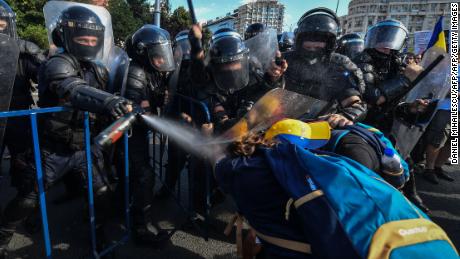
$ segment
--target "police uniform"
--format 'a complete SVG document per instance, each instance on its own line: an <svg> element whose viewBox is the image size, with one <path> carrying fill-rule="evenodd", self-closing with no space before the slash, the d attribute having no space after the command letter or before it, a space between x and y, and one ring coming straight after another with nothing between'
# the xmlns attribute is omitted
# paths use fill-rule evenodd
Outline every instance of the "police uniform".
<svg viewBox="0 0 460 259"><path fill-rule="evenodd" d="M365 41L365 50L354 59L355 63L362 69L366 86L364 98L371 108L367 117L365 123L379 129L385 134L389 134L391 130L393 122L393 115L395 114L408 120L412 116L406 108L408 104L403 104L393 107L394 103L399 103L395 99L403 93L410 84L410 80L403 75L404 66L399 54L403 48L407 39L408 31L400 21L390 19L378 23L368 30ZM410 177L403 190L406 196L419 207L424 211L428 211L428 209L416 192L414 173L411 171ZM381 105L376 105L381 96L385 97L386 102ZM378 51L379 48L389 49L389 53L387 54ZM395 143L396 147L399 144Z"/></svg>
<svg viewBox="0 0 460 259"><path fill-rule="evenodd" d="M168 73L175 69L169 33L161 28L151 25L144 25L133 34L128 41L127 46L127 52L132 60L129 67L125 96L136 104L140 106L144 103L149 103L146 109L156 114L157 108L163 107L166 88L168 77ZM149 143L147 140L148 127L143 124L139 123L133 125L132 131L132 135L129 140L130 149L129 158L133 173L131 174L133 187L133 213L134 237L138 243L152 245L160 245L169 239L168 233L155 227L152 222L152 210L153 190L155 183L155 179L154 170L150 164L149 149ZM158 66L153 60L160 59L164 61Z"/></svg>
<svg viewBox="0 0 460 259"><path fill-rule="evenodd" d="M25 110L30 109L35 102L34 101L32 95L32 82L38 83L38 77L40 66L45 60L40 48L38 46L31 42L20 39L18 41L20 53L16 77L10 104L10 110ZM11 170L12 184L15 185L18 181L17 177L21 170L23 170L26 161L19 159L18 155L24 153L26 150L31 148L31 138L30 120L26 117L14 117L8 119L7 127L5 131L4 144L8 149L11 156Z"/></svg>
<svg viewBox="0 0 460 259"><path fill-rule="evenodd" d="M362 71L366 86L366 89L364 95L364 100L372 107L365 121L368 124L378 128L385 133L390 133L392 122L392 115L386 114L383 111L392 107L386 107L386 105L392 104L395 97L411 83L402 73L404 68L400 58L396 56L386 56L373 49L367 49L355 58L355 62ZM382 106L377 106L377 101L381 96L385 96L387 103Z"/></svg>
<svg viewBox="0 0 460 259"><path fill-rule="evenodd" d="M51 57L44 66L39 79L39 106L44 107L71 105L75 110L68 112L64 112L40 116L40 142L42 149L42 159L45 187L49 187L55 183L67 174L77 174L81 185L87 184L87 169L83 136L83 125L84 111L88 111L99 115L92 115L94 129L102 129L98 125L105 124L104 115L106 119L121 116L129 111L126 104L130 104L126 99L112 95L104 91L107 80L107 72L105 67L93 61L103 46L104 28L99 18L93 11L81 6L72 6L63 11L58 26L53 33L58 45L64 48L66 52ZM35 191L35 182L36 170L33 157L29 154L27 167L20 176L21 181L17 184L18 194L6 207L0 226L0 250L4 251L10 240L18 224L36 208L38 204L37 195ZM102 219L109 210L109 190L104 179L103 154L99 148L92 146L93 164L93 181L95 205L98 211L97 225L98 245L102 246L104 242ZM74 37L94 35L98 40L97 46L83 45L74 40ZM72 23L79 20L81 23Z"/></svg>

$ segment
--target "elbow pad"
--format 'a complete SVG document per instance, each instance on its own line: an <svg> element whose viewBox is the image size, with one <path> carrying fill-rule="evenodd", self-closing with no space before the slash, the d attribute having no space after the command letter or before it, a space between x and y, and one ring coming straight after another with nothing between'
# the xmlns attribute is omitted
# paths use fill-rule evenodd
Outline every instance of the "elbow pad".
<svg viewBox="0 0 460 259"><path fill-rule="evenodd" d="M72 88L70 92L70 100L73 106L77 107L77 108L91 112L97 113L106 112L110 112L107 108L112 102L120 97L114 95L104 91L85 85L79 85Z"/></svg>

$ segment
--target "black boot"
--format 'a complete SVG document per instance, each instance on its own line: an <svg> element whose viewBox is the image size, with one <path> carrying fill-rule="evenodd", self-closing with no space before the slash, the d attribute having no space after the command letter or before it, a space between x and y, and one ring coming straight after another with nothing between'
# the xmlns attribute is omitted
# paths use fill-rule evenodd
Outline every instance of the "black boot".
<svg viewBox="0 0 460 259"><path fill-rule="evenodd" d="M403 188L404 195L413 203L425 213L429 213L430 211L428 207L424 204L422 199L421 198L417 193L415 182L415 178L414 173L411 169L409 180Z"/></svg>
<svg viewBox="0 0 460 259"><path fill-rule="evenodd" d="M41 215L39 210L37 209L24 220L23 225L26 231L30 234L35 234L39 232L41 230L42 226Z"/></svg>
<svg viewBox="0 0 460 259"><path fill-rule="evenodd" d="M4 215L0 215L0 259L7 258L7 249L8 245L12 238L14 233L19 225L22 223L26 216L32 214L36 208L37 202L35 193L31 193L28 195L19 195L12 200L8 204L4 211Z"/></svg>
<svg viewBox="0 0 460 259"><path fill-rule="evenodd" d="M54 204L59 205L69 202L78 198L82 196L82 191L83 189L80 183L80 180L76 174L67 174L63 177L63 181L65 188L65 193L54 200L53 201Z"/></svg>
<svg viewBox="0 0 460 259"><path fill-rule="evenodd" d="M14 233L15 232L8 227L3 224L2 223L0 218L0 259L7 259L8 257L8 253L7 249L8 245L12 238Z"/></svg>
<svg viewBox="0 0 460 259"><path fill-rule="evenodd" d="M0 248L0 259L6 259L8 258L8 254L6 249L2 248Z"/></svg>
<svg viewBox="0 0 460 259"><path fill-rule="evenodd" d="M153 224L149 222L149 223L142 225L138 225L134 227L133 235L136 243L142 245L146 245L151 246L155 248L161 248L165 246L169 243L170 235L167 231L161 229Z"/></svg>
<svg viewBox="0 0 460 259"><path fill-rule="evenodd" d="M455 181L453 180L455 179L451 177L448 172L444 171L441 167L435 167L435 169L434 169L438 178L451 182Z"/></svg>
<svg viewBox="0 0 460 259"><path fill-rule="evenodd" d="M424 179L433 184L439 184L439 180L436 173L434 169L425 169L423 173L423 175Z"/></svg>
<svg viewBox="0 0 460 259"><path fill-rule="evenodd" d="M156 193L155 198L160 199L158 200L163 200L169 198L171 195L171 193L167 186L162 186L162 188Z"/></svg>

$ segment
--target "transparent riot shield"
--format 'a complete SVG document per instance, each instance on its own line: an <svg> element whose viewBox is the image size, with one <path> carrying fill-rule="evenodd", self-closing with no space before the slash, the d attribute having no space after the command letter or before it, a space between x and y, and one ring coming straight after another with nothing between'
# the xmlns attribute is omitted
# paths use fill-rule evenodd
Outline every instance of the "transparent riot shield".
<svg viewBox="0 0 460 259"><path fill-rule="evenodd" d="M48 36L48 41L51 46L55 46L55 43L53 42L52 33L56 27L56 25L63 11L73 6L82 6L87 8L94 12L100 19L105 28L104 35L104 45L101 62L107 66L109 57L111 53L111 49L114 45L113 31L110 13L103 7L92 5L73 2L61 1L48 1L45 5L43 9L45 20L45 25L47 30Z"/></svg>
<svg viewBox="0 0 460 259"><path fill-rule="evenodd" d="M278 88L270 91L262 97L244 117L236 124L233 127L223 134L223 138L229 140L236 139L250 132L256 132L267 129L276 122L285 118L314 118L318 116L323 109L327 106L327 102L293 92L283 89Z"/></svg>
<svg viewBox="0 0 460 259"><path fill-rule="evenodd" d="M19 48L16 40L4 34L0 34L0 112L7 111L9 110L10 103L12 95L18 61L19 53ZM7 119L0 119L0 146L4 145L3 144L3 140Z"/></svg>
<svg viewBox="0 0 460 259"><path fill-rule="evenodd" d="M450 59L447 54L443 50L436 48L430 48L425 54L422 61L421 66L426 67L430 64L440 55L446 55L446 57L416 86L409 92L403 100L403 102L412 102L418 99L428 99L434 102L442 99L446 97L450 90ZM409 124L400 118L395 118L392 128L391 133L396 142L396 146L403 158L407 158L408 157L429 124L437 109L431 109L427 111L431 114L413 115L429 119L424 119L413 124Z"/></svg>
<svg viewBox="0 0 460 259"><path fill-rule="evenodd" d="M270 66L271 62L275 59L276 53L278 50L278 45L277 34L276 30L270 28L266 30L247 40L245 40L245 44L249 51L250 64L263 72L267 71Z"/></svg>

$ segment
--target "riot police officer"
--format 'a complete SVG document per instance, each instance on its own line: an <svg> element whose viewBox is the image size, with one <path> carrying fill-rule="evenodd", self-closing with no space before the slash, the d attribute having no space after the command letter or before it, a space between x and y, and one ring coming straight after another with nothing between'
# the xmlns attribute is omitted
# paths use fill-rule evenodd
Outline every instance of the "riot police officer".
<svg viewBox="0 0 460 259"><path fill-rule="evenodd" d="M335 48L337 36L338 21L334 12L326 8L317 8L307 12L300 18L296 32L295 50L283 54L289 65L284 77L286 89L327 101L331 103L330 115L328 119L332 126L343 125L349 121L353 122L363 120L366 114L366 107L361 98L361 93L364 89L364 84L361 73L354 63L347 57L333 52Z"/></svg>
<svg viewBox="0 0 460 259"><path fill-rule="evenodd" d="M248 49L240 34L229 28L223 28L215 32L211 40L206 58L203 51L201 29L199 25L193 25L189 35L192 61L191 66L191 78L197 99L206 103L211 113L212 131L208 124L203 126L208 132L213 131L217 135L224 132L235 124L244 114L250 110L255 102L271 89L282 86L277 82L273 83L268 79L269 75L261 70L262 66L255 66L255 62L251 62ZM195 205L198 211L204 210L205 200L204 192L205 188L206 166L210 166L204 161L194 161L191 165L197 169L193 170L202 175L195 175L195 190L200 192L195 194ZM284 62L281 66L273 66L269 69L272 73L281 75L288 65ZM218 203L222 198L222 193L215 188L210 203Z"/></svg>
<svg viewBox="0 0 460 259"><path fill-rule="evenodd" d="M128 100L105 92L107 73L106 69L98 62L104 46L104 34L105 28L100 19L93 11L81 6L70 6L62 12L53 33L53 40L56 45L63 48L64 52L51 57L45 65L40 80L39 103L41 107L48 107L69 104L73 107L73 111L44 115L40 123L40 143L42 147L42 161L45 172L45 186L49 187L65 175L70 173L78 175L82 181L78 184L85 185L87 170L83 139L83 111L94 112L93 119L97 127L110 117L118 117L130 112L132 108ZM37 205L37 195L35 191L35 167L31 155L28 159L29 163L21 176L21 182L18 187L18 194L8 205L5 209L0 228L0 247L5 256L7 246L14 232L19 221L29 214ZM102 246L104 242L104 232L101 218L109 209L103 207L108 205L110 191L106 183L104 175L105 171L102 152L96 146L92 146L93 162L93 182L95 198L95 205L98 211L97 226L98 245Z"/></svg>
<svg viewBox="0 0 460 259"><path fill-rule="evenodd" d="M129 69L125 97L131 100L136 104L148 111L156 111L157 107L162 107L163 105L168 73L174 70L176 65L174 61L171 45L169 32L153 25L145 25L134 33L127 43L127 50L128 54L132 60ZM133 174L133 214L134 236L137 243L159 246L169 239L169 233L158 228L152 221L152 209L153 191L155 180L154 171L150 164L148 155L149 148L146 140L148 129L145 125L138 124L133 126L133 134L129 141L130 147L130 152L129 156Z"/></svg>
<svg viewBox="0 0 460 259"><path fill-rule="evenodd" d="M369 106L369 111L365 122L379 129L386 135L390 132L393 120L393 113L394 109L393 104L399 102L394 99L403 92L422 70L419 66L413 65L405 67L400 57L400 53L406 42L408 35L408 31L404 25L399 21L391 19L380 22L370 28L367 33L365 39L365 50L354 59L355 63L360 67L363 72L366 85L366 89L364 97ZM413 172L411 172L411 176L409 181L403 190L410 200L422 209L428 212L428 209L416 192Z"/></svg>
<svg viewBox="0 0 460 259"><path fill-rule="evenodd" d="M0 0L0 33L8 35L12 38L17 39L20 53L13 90L10 103L10 110L19 110L30 109L34 102L32 95L32 81L38 84L38 74L40 65L46 60L40 48L34 43L18 38L15 26L15 14L7 4L2 0ZM30 123L27 117L14 117L9 119L5 133L3 150L6 146L11 156L10 174L12 178L12 184L15 185L18 181L19 172L23 169L25 161L21 161L18 155L25 152L31 145Z"/></svg>
<svg viewBox="0 0 460 259"><path fill-rule="evenodd" d="M402 60L400 56L400 52L403 48L408 36L408 32L405 26L400 22L396 20L387 20L378 23L369 29L365 38L365 50L353 60L360 67L363 72L366 85L366 90L364 96L365 101L369 104L369 115L365 121L374 126L387 133L391 127L391 116L387 116L383 111L388 103L390 106L395 100L393 99L408 87L411 80L415 79L417 71L414 71L417 67L410 66L405 69Z"/></svg>
<svg viewBox="0 0 460 259"><path fill-rule="evenodd" d="M359 34L355 33L349 33L351 34L346 34L341 37L338 41L336 52L338 53L346 56L353 60L356 56L360 54L364 49L364 41Z"/></svg>
<svg viewBox="0 0 460 259"><path fill-rule="evenodd" d="M253 104L268 91L274 88L283 86L277 81L271 81L271 74L281 75L287 69L287 65L285 61L278 66L273 61L267 72L261 71L262 65L256 65L250 57L250 51L240 35L236 32L227 28L216 31L212 38L208 53L206 58L209 63L205 66L203 59L197 58L195 53L200 53L202 49L201 45L196 43L201 41L201 33L197 34L196 26L192 28L189 38L192 46L192 79L195 84L204 86L199 97L199 98L207 101L209 105L215 125L216 132L222 132L231 127L241 117L252 108Z"/></svg>
<svg viewBox="0 0 460 259"><path fill-rule="evenodd" d="M285 80L285 89L328 102L328 107L320 115L320 119L327 120L333 128L341 127L362 121L366 115L367 108L362 99L362 94L364 90L364 83L361 72L355 64L347 57L333 52L336 45L338 29L338 20L334 12L326 8L317 8L306 12L300 19L296 30L294 51L284 53L284 57L289 65L284 77L278 80ZM360 137L351 133L342 138L339 143L339 147L336 152L351 158L377 172L380 170L380 161L374 149Z"/></svg>
<svg viewBox="0 0 460 259"><path fill-rule="evenodd" d="M167 106L165 112L167 116L185 123L191 123L193 117L195 123L200 119L192 114L191 103L183 97L195 98L195 89L192 87L190 71L191 56L190 55L191 47L188 38L188 30L183 30L176 35L174 42L173 50L175 58L182 60L179 65L171 76L169 82L169 87L168 91L171 95L171 101ZM166 186L163 186L156 196L159 198L164 198L169 196L170 192L174 187L176 183L180 173L185 166L187 153L175 143L172 141L168 143L168 160L173 162L168 162L166 169Z"/></svg>

